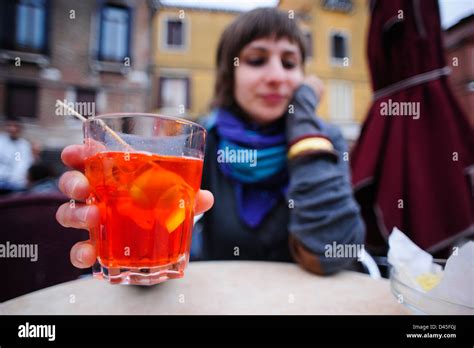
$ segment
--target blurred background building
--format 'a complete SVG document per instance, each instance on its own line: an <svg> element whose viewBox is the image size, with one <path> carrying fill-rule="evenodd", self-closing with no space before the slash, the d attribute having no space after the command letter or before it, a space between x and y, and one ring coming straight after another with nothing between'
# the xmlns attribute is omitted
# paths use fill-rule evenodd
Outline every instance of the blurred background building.
<svg viewBox="0 0 474 348"><path fill-rule="evenodd" d="M153 35L153 93L153 109L157 112L181 117L187 115L192 118L202 116L209 112L209 104L213 96L217 46L220 36L226 27L240 12L199 6L191 7L179 6L171 1L161 4L152 21Z"/></svg>
<svg viewBox="0 0 474 348"><path fill-rule="evenodd" d="M56 157L59 150L67 144L82 142L81 123L70 116L66 117L56 114L56 99L94 106L94 113L144 111L158 112L196 119L207 114L213 93L215 57L219 37L225 28L242 10L236 1L134 0L86 0L80 1L58 0L2 0L0 4L0 126L6 118L19 117L26 121L24 136L47 152L52 151ZM346 138L351 141L356 139L367 112L372 94L366 59L366 43L369 18L368 2L363 0L275 0L271 3L299 20L307 38L308 48L306 72L318 75L324 81L326 93L317 112L321 117L340 126ZM474 21L472 15L446 30L447 58L459 57L459 66L453 69L452 82L457 95L471 119L474 100L473 33Z"/></svg>
<svg viewBox="0 0 474 348"><path fill-rule="evenodd" d="M319 75L326 87L326 95L323 99L318 112L321 117L339 125L348 139L356 140L371 98L370 83L366 64L365 45L368 17L366 0L344 1L280 0L278 7L300 21L307 39L308 49L306 72ZM207 113L213 93L215 58L219 38L224 29L240 12L200 6L198 1L194 7L179 6L180 1L165 1L155 14L153 22L154 48L154 93L157 112L179 115L187 114L194 118Z"/></svg>
<svg viewBox="0 0 474 348"><path fill-rule="evenodd" d="M68 144L82 142L81 122L70 116L58 115L56 108L56 99L77 103L87 103L89 113L129 111L143 111L148 109L150 79L148 71L150 53L150 22L153 11L153 2L138 0L123 0L103 1L89 0L79 1L57 0L3 0L0 5L0 119L19 117L25 121L24 137L46 149L59 149Z"/></svg>
<svg viewBox="0 0 474 348"><path fill-rule="evenodd" d="M318 110L318 115L340 127L346 139L352 141L357 139L361 125L364 119L371 101L371 89L366 57L366 42L369 11L367 1L363 0L314 1L310 0L282 0L278 3L280 8L287 11L293 11L300 21L309 41L309 55L306 71L321 78L325 86L325 95Z"/></svg>

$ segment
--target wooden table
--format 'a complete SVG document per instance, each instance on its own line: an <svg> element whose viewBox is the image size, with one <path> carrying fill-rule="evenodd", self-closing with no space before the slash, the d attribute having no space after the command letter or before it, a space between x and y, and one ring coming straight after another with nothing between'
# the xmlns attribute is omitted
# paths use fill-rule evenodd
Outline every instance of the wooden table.
<svg viewBox="0 0 474 348"><path fill-rule="evenodd" d="M112 285L107 282L90 278L75 280L31 293L0 304L0 314L306 314L409 314L408 310L402 305L398 303L390 291L389 283L386 279L375 280L364 274L345 271L332 276L322 277L308 273L295 264L287 263L244 261L214 261L212 262L191 262L186 270L184 278L170 281L149 287L118 285Z"/></svg>

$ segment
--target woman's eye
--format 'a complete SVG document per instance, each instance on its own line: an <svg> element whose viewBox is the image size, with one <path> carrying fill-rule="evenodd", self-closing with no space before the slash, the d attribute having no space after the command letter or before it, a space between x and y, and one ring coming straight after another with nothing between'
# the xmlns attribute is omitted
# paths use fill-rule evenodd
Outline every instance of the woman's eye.
<svg viewBox="0 0 474 348"><path fill-rule="evenodd" d="M250 58L252 59L247 59L246 63L252 66L260 66L264 64L265 63L265 59L263 58Z"/></svg>
<svg viewBox="0 0 474 348"><path fill-rule="evenodd" d="M291 69L295 67L296 67L296 62L292 61L282 61L282 64L285 69Z"/></svg>

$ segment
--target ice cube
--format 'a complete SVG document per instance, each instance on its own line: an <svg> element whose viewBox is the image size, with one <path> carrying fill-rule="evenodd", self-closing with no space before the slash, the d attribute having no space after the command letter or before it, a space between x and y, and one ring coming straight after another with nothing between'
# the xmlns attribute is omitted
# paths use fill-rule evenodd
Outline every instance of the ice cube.
<svg viewBox="0 0 474 348"><path fill-rule="evenodd" d="M184 222L185 218L185 214L186 212L184 208L175 208L165 219L165 225L169 234L176 230L176 228Z"/></svg>
<svg viewBox="0 0 474 348"><path fill-rule="evenodd" d="M164 195L171 189L169 188L177 187L190 188L188 184L184 181L182 177L171 171L164 169L159 165L150 161L149 165L147 167L130 185L130 194L135 203L144 208L150 209L154 209L158 204L162 204L161 199L167 200L172 197ZM172 190L168 192L174 192Z"/></svg>
<svg viewBox="0 0 474 348"><path fill-rule="evenodd" d="M172 233L185 219L186 213L186 209L189 206L190 198L186 188L181 185L175 185L171 187L160 197L159 202L158 210L161 212L157 213L165 220L164 223L169 233Z"/></svg>
<svg viewBox="0 0 474 348"><path fill-rule="evenodd" d="M181 176L169 170L165 169L158 164L150 161L145 170L141 170L141 174L131 183L129 192L134 204L141 209L154 211L154 218L171 233L177 229L184 221L186 216L186 212L189 207L193 193L192 189L184 180Z"/></svg>

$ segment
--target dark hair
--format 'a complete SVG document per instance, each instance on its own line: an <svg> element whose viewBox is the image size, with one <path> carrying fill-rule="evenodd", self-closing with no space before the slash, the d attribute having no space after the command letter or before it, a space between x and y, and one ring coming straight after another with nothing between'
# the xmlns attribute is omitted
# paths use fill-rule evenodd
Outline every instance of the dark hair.
<svg viewBox="0 0 474 348"><path fill-rule="evenodd" d="M275 8L259 8L240 15L227 27L221 36L217 52L217 74L215 83L213 107L232 107L236 106L234 98L234 58L238 56L243 47L254 40L273 36L277 39L284 38L288 38L292 43L296 43L299 47L303 65L306 53L304 36L298 26L295 19L290 19L287 13L281 11Z"/></svg>

